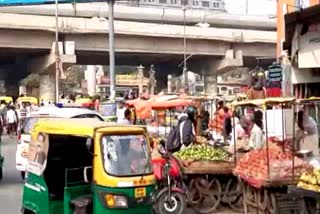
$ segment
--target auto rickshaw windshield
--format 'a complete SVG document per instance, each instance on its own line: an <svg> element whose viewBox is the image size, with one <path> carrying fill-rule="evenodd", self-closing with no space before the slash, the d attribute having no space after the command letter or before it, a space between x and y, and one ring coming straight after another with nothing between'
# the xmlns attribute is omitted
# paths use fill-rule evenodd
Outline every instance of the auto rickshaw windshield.
<svg viewBox="0 0 320 214"><path fill-rule="evenodd" d="M109 104L102 104L100 107L100 111L103 117L104 116L112 116L116 115L116 111L117 107L116 103L111 103Z"/></svg>
<svg viewBox="0 0 320 214"><path fill-rule="evenodd" d="M152 168L150 160L150 154L148 151L147 141L145 135L123 135L119 136L102 136L102 147L104 167L106 172L111 175L118 176L135 176L139 175L152 174Z"/></svg>

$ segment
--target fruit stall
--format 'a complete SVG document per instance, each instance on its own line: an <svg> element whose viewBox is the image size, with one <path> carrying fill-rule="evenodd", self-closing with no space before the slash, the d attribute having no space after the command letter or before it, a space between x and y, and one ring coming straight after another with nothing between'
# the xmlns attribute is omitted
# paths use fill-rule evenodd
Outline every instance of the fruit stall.
<svg viewBox="0 0 320 214"><path fill-rule="evenodd" d="M231 174L235 166L235 160L234 156L226 151L223 147L223 145L219 146L213 146L203 141L201 144L196 144L180 150L175 155L180 162L185 179L185 183L187 188L187 198L190 205L199 213L211 213L217 210L222 205L228 206L235 211L242 211L242 205L241 200L242 192L238 180Z"/></svg>
<svg viewBox="0 0 320 214"><path fill-rule="evenodd" d="M262 100L242 101L233 104L235 108L240 107L248 107L252 110L259 109L263 112L263 128L265 140L265 144L264 148L251 150L238 159L236 167L233 172L243 184L243 197L244 213L248 213L252 208L260 213L296 213L300 210L303 199L299 196L294 196L288 193L288 186L296 184L302 173L311 169L311 166L302 158L296 156L294 139L295 135L295 98L267 98Z"/></svg>

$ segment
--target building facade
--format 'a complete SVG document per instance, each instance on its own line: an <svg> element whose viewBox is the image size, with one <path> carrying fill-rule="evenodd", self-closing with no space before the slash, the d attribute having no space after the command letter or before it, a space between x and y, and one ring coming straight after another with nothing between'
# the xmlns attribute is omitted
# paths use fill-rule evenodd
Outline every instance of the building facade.
<svg viewBox="0 0 320 214"><path fill-rule="evenodd" d="M296 97L303 98L314 96L320 96L320 5L319 1L306 1L310 6L294 12L289 13L284 16L284 42L280 45L282 46L283 62L287 64L291 67L291 80L293 87L293 93Z"/></svg>

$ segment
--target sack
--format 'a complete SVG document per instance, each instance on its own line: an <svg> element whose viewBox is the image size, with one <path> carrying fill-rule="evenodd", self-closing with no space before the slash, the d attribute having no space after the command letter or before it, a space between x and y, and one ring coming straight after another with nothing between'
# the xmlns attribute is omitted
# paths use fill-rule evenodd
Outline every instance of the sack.
<svg viewBox="0 0 320 214"><path fill-rule="evenodd" d="M166 145L166 151L173 153L180 150L180 149L182 145L183 140L182 139L182 130L184 123L184 122L182 123L178 123L178 125L171 130L167 138Z"/></svg>

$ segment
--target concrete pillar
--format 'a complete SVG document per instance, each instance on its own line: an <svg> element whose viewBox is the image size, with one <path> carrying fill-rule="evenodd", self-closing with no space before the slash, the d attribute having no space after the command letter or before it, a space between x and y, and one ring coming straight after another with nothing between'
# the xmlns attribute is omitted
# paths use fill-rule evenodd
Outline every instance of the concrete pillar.
<svg viewBox="0 0 320 214"><path fill-rule="evenodd" d="M212 70L210 69L204 77L204 83L205 93L209 94L211 96L216 96L218 93L217 88L217 70L212 69Z"/></svg>
<svg viewBox="0 0 320 214"><path fill-rule="evenodd" d="M242 52L243 51L239 50L235 52L231 49L226 51L224 58L220 59L212 59L208 61L207 66L207 71L205 75L204 76L205 92L213 96L217 96L217 80L218 74L222 74L231 70L238 67L242 67L243 65L243 61Z"/></svg>
<svg viewBox="0 0 320 214"><path fill-rule="evenodd" d="M53 102L55 101L55 74L53 73L49 73L47 74L40 74L39 89L39 95L40 99Z"/></svg>
<svg viewBox="0 0 320 214"><path fill-rule="evenodd" d="M138 68L138 74L139 90L139 95L140 97L143 93L143 79L144 75L143 74L144 66L140 65Z"/></svg>
<svg viewBox="0 0 320 214"><path fill-rule="evenodd" d="M93 96L96 95L96 66L94 65L89 65L88 64L87 69L85 72L85 78L87 81L87 89L89 96Z"/></svg>
<svg viewBox="0 0 320 214"><path fill-rule="evenodd" d="M172 92L172 75L168 75L167 79L168 77L167 88L167 92L170 93Z"/></svg>
<svg viewBox="0 0 320 214"><path fill-rule="evenodd" d="M19 88L19 96L22 94L26 95L27 93L27 87L24 85L20 85Z"/></svg>
<svg viewBox="0 0 320 214"><path fill-rule="evenodd" d="M154 91L156 84L155 72L154 65L151 65L149 71L149 77L150 85L149 83L150 87L150 94L153 95L154 95Z"/></svg>

